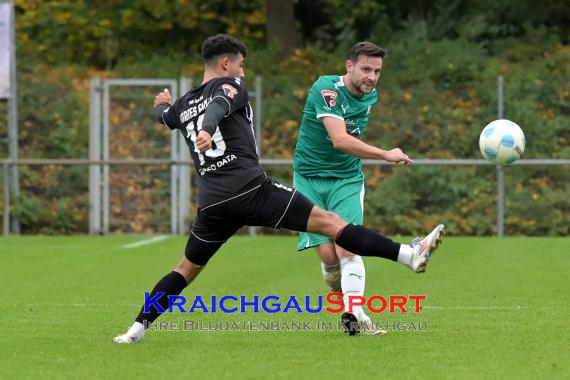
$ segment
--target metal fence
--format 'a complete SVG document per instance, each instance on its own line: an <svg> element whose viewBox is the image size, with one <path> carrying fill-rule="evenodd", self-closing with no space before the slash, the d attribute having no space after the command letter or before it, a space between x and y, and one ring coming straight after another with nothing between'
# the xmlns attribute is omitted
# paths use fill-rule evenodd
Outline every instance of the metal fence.
<svg viewBox="0 0 570 380"><path fill-rule="evenodd" d="M188 80L132 79L113 79L101 80L95 77L91 84L90 139L89 155L91 160L116 160L165 159L176 160L186 151L180 148L180 136L145 120L150 120L148 103L152 96L164 88L169 88L174 99L178 97L179 89L184 92L190 87ZM154 178L155 183L168 187L161 191L170 197L170 220L156 220L150 228L159 232L165 232L159 227L170 224L170 233L178 233L178 197L180 190L177 186L178 179L186 174L176 166L144 166L141 173L141 166L125 165L117 166L106 163L101 166L90 166L89 177L90 209L89 230L91 234L140 230L132 221L137 219L142 214L162 214L154 206L164 203L158 200L159 195L139 190L150 187L148 183L140 182L147 177L140 174L145 172ZM137 140L153 141L152 145L146 144L144 149L137 148ZM188 199L187 194L181 192L181 199ZM134 187L140 191L131 191ZM165 169L169 169L169 173L165 173Z"/></svg>

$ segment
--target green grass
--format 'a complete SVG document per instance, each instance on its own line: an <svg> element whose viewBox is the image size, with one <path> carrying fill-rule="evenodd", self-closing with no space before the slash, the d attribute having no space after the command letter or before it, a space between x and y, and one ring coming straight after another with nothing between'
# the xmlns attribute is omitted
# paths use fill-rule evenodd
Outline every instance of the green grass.
<svg viewBox="0 0 570 380"><path fill-rule="evenodd" d="M0 288L3 294L0 309L0 372L3 378L215 378L330 378L486 378L570 378L569 332L570 328L570 238L448 238L433 259L425 275L415 275L402 265L374 258L366 258L367 278L367 295L427 294L420 314L384 313L373 316L377 322L425 322L428 331L393 331L385 337L346 337L339 331L250 332L238 331L152 331L141 345L115 345L110 342L113 336L126 330L137 313L146 292L179 261L185 245L185 238L172 238L139 248L127 249L123 245L144 237L13 237L0 239ZM326 290L316 255L296 253L294 239L287 237L234 237L214 258L198 279L182 293L185 297L219 295L277 295L282 297L325 294ZM336 322L338 316L324 311L317 314L299 313L250 313L242 314L206 313L164 315L158 321L180 322L184 320L228 322L247 321L312 322Z"/></svg>

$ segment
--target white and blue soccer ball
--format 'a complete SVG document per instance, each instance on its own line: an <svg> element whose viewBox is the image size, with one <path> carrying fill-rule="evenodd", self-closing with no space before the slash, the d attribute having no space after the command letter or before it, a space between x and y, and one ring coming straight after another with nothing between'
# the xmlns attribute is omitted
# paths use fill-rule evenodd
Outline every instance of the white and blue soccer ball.
<svg viewBox="0 0 570 380"><path fill-rule="evenodd" d="M488 124L481 133L479 141L480 150L484 158L494 164L501 165L506 165L511 164L521 157L525 149L525 137L521 128L515 123L509 120L503 119L499 119Z"/></svg>

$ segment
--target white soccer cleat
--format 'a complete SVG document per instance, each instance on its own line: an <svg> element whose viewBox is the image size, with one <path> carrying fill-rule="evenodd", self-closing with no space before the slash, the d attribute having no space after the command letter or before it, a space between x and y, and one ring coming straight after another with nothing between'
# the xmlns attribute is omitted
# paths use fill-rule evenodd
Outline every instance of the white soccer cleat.
<svg viewBox="0 0 570 380"><path fill-rule="evenodd" d="M143 324L139 322L134 322L133 324L125 334L119 335L113 339L113 343L122 344L132 344L139 343L143 340L145 332Z"/></svg>
<svg viewBox="0 0 570 380"><path fill-rule="evenodd" d="M359 320L359 322L360 334L370 336L383 336L389 333L386 330L378 327L372 322L370 318L367 317L365 320Z"/></svg>
<svg viewBox="0 0 570 380"><path fill-rule="evenodd" d="M413 252L410 267L415 273L424 273L431 256L441 243L445 232L445 226L442 224L438 224L425 238L417 238L413 240L411 244Z"/></svg>
<svg viewBox="0 0 570 380"><path fill-rule="evenodd" d="M143 338L143 336L132 335L128 333L127 333L120 335L113 338L113 343L122 344L133 344L142 342Z"/></svg>

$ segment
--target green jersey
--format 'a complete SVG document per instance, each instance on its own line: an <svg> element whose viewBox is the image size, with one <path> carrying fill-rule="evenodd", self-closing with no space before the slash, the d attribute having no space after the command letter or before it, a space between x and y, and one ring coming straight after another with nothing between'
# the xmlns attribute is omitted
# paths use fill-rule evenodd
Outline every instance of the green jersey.
<svg viewBox="0 0 570 380"><path fill-rule="evenodd" d="M357 138L361 139L367 128L370 111L371 107L377 102L378 97L376 89L360 97L353 95L344 85L342 77L337 75L331 75L320 77L313 85L308 95L299 132L299 136L295 150L294 170L304 176L347 178L360 174L362 170L362 163L360 158L351 155L335 149L324 125L321 118L327 116L337 118L344 121L348 133Z"/></svg>

